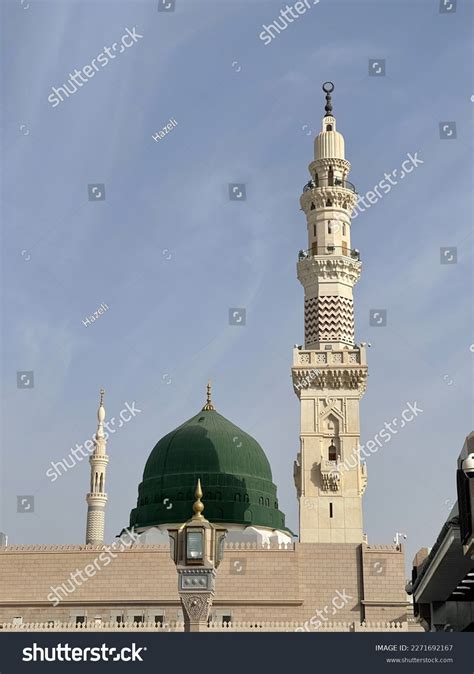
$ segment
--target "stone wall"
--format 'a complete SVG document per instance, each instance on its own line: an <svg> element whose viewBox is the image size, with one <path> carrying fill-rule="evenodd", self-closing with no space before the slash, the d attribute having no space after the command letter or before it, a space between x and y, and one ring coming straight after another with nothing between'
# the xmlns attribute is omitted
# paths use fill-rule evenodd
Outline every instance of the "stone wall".
<svg viewBox="0 0 474 674"><path fill-rule="evenodd" d="M327 629L328 623L343 623L360 625L363 621L402 622L406 621L406 604L403 549L395 546L372 546L352 544L296 544L286 546L264 547L253 544L227 544L223 561L218 570L212 616L215 621L291 623L306 630ZM8 546L0 549L0 623L9 623L20 616L25 623L55 621L63 623L75 622L77 616L86 616L88 622L100 617L103 622L115 621L120 614L126 622L132 622L140 615L146 621L154 621L158 615L167 622L183 620L177 589L177 574L167 546L151 545L134 545L111 556L110 546Z"/></svg>

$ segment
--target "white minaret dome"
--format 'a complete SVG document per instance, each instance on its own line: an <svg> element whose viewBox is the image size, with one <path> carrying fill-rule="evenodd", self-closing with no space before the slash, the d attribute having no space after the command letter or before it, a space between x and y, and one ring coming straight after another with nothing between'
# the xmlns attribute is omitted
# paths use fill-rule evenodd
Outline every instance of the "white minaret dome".
<svg viewBox="0 0 474 674"><path fill-rule="evenodd" d="M336 130L336 120L334 116L330 115L326 115L322 120L322 127L321 131L316 137L314 143L314 156L315 160L328 158L333 159L345 159L345 152L344 139L343 135Z"/></svg>

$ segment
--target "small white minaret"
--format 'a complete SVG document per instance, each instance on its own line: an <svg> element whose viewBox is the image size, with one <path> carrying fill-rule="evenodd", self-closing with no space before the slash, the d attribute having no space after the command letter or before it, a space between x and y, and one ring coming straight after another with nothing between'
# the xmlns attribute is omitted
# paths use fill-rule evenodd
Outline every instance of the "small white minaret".
<svg viewBox="0 0 474 674"><path fill-rule="evenodd" d="M89 461L91 468L90 491L87 495L86 499L88 506L87 515L86 544L102 544L104 541L105 507L107 500L107 495L105 492L105 479L106 469L109 459L106 453L106 439L104 433L105 410L103 404L103 400L105 391L101 388L99 406L97 415L98 419L98 426L94 441L95 445L94 451L90 457Z"/></svg>

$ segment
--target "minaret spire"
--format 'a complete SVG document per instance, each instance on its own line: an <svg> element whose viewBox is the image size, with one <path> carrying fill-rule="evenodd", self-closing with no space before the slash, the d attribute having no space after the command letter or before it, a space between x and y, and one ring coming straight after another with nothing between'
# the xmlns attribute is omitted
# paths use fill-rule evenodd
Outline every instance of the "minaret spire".
<svg viewBox="0 0 474 674"><path fill-rule="evenodd" d="M98 424L94 440L95 447L93 452L89 459L91 468L90 483L90 490L86 497L88 506L87 513L86 544L102 544L104 540L105 512L105 507L107 500L107 495L105 492L105 484L106 468L109 458L106 452L106 444L107 442L104 431L105 410L103 402L105 393L104 389L101 389L97 414Z"/></svg>
<svg viewBox="0 0 474 674"><path fill-rule="evenodd" d="M327 81L321 86L326 95L326 103L325 108L326 116L332 116L332 99L331 94L334 90L334 85L331 81Z"/></svg>

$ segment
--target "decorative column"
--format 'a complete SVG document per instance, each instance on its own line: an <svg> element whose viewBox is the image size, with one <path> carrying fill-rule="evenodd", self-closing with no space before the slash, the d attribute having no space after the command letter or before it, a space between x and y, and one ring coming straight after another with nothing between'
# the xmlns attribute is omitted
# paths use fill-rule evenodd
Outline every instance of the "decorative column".
<svg viewBox="0 0 474 674"><path fill-rule="evenodd" d="M298 253L297 275L304 289L305 346L294 350L292 374L294 390L300 401L301 417L300 446L294 470L299 506L301 542L363 542L361 498L367 482L365 464L361 463L358 451L360 435L359 418L359 401L365 390L367 371L365 346L354 344L353 288L360 275L361 267L359 252L351 248L351 214L357 199L355 187L347 180L351 165L345 158L344 138L336 129L336 119L333 114L331 94L335 87L330 81L322 85L326 96L325 114L322 120L321 131L314 141L314 159L309 166L311 179L304 187L300 203L307 220L308 248Z"/></svg>
<svg viewBox="0 0 474 674"><path fill-rule="evenodd" d="M199 478L195 493L196 500L193 506L194 516L179 529L170 529L171 556L177 567L178 575L178 590L183 610L185 626L185 632L196 632L207 631L209 615L215 591L215 582L216 570L222 560L224 541L228 530L216 527L206 520L202 514L204 506L201 500L203 495Z"/></svg>
<svg viewBox="0 0 474 674"><path fill-rule="evenodd" d="M105 492L105 483L106 469L109 459L106 453L106 440L104 432L105 409L103 403L105 391L101 388L99 406L97 415L98 419L98 426L94 441L95 447L89 461L91 467L90 490L86 497L88 506L87 513L86 544L102 544L104 540L105 514L105 508L107 500L107 495Z"/></svg>

